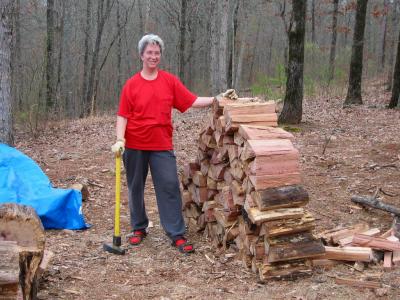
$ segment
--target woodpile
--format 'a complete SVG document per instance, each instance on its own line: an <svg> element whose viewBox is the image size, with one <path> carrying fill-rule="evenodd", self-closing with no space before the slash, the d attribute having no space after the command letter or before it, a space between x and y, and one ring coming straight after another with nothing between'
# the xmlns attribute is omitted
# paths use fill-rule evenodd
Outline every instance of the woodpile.
<svg viewBox="0 0 400 300"><path fill-rule="evenodd" d="M273 278L295 277L311 273L311 259L324 255L325 250L321 242L313 236L311 232L315 226L314 218L304 207L309 201L308 193L301 185L299 165L299 151L292 145L293 135L277 127L277 118L274 102L258 102L253 99L241 98L233 100L220 97L214 100L212 113L209 122L200 133L197 158L185 166L181 179L184 215L190 227L200 231L204 230L206 236L211 239L213 246L236 249L238 258L248 267L259 274L261 280Z"/></svg>
<svg viewBox="0 0 400 300"><path fill-rule="evenodd" d="M399 240L395 235L395 231L393 228L382 234L378 228L369 228L368 224L363 223L343 228L338 228L321 233L320 236L326 245L325 248L325 253L320 259L315 261L316 265L323 266L321 260L340 261L349 261L359 263L359 262L368 263L373 262L378 263L383 260L383 269L391 269L395 266L400 265L400 244Z"/></svg>
<svg viewBox="0 0 400 300"><path fill-rule="evenodd" d="M23 299L36 299L38 289L39 279L49 261L46 257L52 256L48 252L44 260L45 250L45 233L41 221L32 207L9 203L0 205L0 299L20 299L19 293L22 294Z"/></svg>

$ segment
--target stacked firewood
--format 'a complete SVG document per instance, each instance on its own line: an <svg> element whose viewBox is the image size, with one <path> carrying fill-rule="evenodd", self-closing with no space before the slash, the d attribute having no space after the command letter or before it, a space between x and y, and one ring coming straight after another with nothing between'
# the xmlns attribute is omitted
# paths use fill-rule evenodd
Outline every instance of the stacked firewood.
<svg viewBox="0 0 400 300"><path fill-rule="evenodd" d="M310 233L315 226L313 216L302 207L309 201L308 194L300 184L299 154L292 144L293 135L278 127L274 102L258 102L254 99L244 98L234 100L218 97L214 101L210 121L199 134L198 153L196 160L186 165L181 179L184 213L189 226L205 233L216 247L229 247L237 249L238 256L246 266L259 273L261 279L290 277L312 273L309 260L324 254L324 246Z"/></svg>

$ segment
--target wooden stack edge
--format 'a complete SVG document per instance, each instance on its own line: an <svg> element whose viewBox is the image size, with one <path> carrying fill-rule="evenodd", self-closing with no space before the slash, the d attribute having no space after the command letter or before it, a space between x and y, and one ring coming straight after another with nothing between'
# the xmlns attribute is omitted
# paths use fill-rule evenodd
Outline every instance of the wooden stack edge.
<svg viewBox="0 0 400 300"><path fill-rule="evenodd" d="M308 193L301 185L299 165L299 151L292 145L293 135L277 127L277 120L274 102L258 102L249 98L234 100L221 98L214 100L210 123L203 128L198 139L198 153L195 160L185 165L181 179L184 216L191 230L202 231L215 247L232 248L237 251L237 257L248 268L259 274L261 280L273 278L291 278L311 274L311 259L323 256L326 250L320 241L311 234L315 226L315 220L304 207L309 201Z"/></svg>

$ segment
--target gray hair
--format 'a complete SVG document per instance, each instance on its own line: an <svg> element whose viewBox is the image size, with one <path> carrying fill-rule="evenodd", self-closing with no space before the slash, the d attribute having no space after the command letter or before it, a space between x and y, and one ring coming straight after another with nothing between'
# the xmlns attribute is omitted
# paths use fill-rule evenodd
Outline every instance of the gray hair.
<svg viewBox="0 0 400 300"><path fill-rule="evenodd" d="M164 49L164 43L162 39L157 35L153 34L146 34L148 35L144 35L140 40L138 44L138 50L140 55L143 55L145 49L148 44L154 44L159 46L160 48L161 54L163 53Z"/></svg>

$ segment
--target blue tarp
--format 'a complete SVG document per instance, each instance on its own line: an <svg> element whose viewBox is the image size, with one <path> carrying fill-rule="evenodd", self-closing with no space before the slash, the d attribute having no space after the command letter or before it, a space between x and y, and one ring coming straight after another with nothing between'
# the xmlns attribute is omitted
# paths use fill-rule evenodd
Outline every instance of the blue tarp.
<svg viewBox="0 0 400 300"><path fill-rule="evenodd" d="M36 211L42 222L45 229L85 229L89 227L85 222L82 212L82 196L80 191L69 189L56 189L52 187L48 178L33 160L16 149L0 143L0 204L9 202L32 206Z"/></svg>

